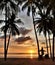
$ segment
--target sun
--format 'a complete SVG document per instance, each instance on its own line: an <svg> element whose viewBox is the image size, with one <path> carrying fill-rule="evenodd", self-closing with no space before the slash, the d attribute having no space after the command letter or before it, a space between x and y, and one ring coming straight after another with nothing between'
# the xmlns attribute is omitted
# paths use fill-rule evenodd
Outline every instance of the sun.
<svg viewBox="0 0 55 65"><path fill-rule="evenodd" d="M35 51L33 50L29 50L29 53L33 54Z"/></svg>
<svg viewBox="0 0 55 65"><path fill-rule="evenodd" d="M35 52L34 50L29 50L30 57L32 60Z"/></svg>

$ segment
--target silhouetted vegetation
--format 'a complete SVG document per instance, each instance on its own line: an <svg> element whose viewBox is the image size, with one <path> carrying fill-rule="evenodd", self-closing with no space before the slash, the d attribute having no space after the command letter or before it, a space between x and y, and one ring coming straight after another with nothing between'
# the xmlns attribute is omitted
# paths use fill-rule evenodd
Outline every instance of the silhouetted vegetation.
<svg viewBox="0 0 55 65"><path fill-rule="evenodd" d="M55 30L55 0L14 0L15 2L14 2L11 0L1 0L0 3L0 10L3 10L5 7L5 19L4 23L5 21L5 26L2 27L2 29L4 32L5 39L4 42L4 57L6 61L7 50L9 45L10 38L11 32L14 36L17 32L19 36L19 32L17 26L15 24L17 21L13 20L15 19L15 15L17 14L18 10L18 5L20 4L21 5L24 1L24 4L22 8L22 10L26 10L24 9L28 8L27 11L27 15L30 16L30 12L32 12L32 16L34 28L36 38L38 50L38 54L40 57L39 47L39 43L37 33L38 31L40 35L42 31L45 37L47 50L47 56L49 54L48 51L47 35L48 34L49 41L50 53L51 56L51 46L50 39L50 35L53 34L53 48L52 46L53 50L52 48L53 52L53 57L52 55L53 59L54 62L54 44ZM8 28L9 30L9 36L7 48L6 47L6 35ZM37 13L40 17L38 18L34 18L35 14L37 17ZM36 12L36 9L38 9L38 12ZM18 20L20 23L20 19ZM12 12L13 13L10 12L11 10ZM16 4L14 3L16 2Z"/></svg>

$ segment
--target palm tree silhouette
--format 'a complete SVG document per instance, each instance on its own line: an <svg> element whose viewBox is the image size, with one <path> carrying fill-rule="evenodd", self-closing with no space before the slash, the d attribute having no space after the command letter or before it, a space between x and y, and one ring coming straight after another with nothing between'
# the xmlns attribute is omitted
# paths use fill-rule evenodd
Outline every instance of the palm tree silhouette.
<svg viewBox="0 0 55 65"><path fill-rule="evenodd" d="M53 53L53 58L52 58L54 62L54 49L55 37L55 8L53 6L53 15L54 17L51 22L52 23L51 26L52 24L51 28L50 28L53 34L53 44L52 47L53 45L52 49Z"/></svg>
<svg viewBox="0 0 55 65"><path fill-rule="evenodd" d="M35 0L26 0L25 4L23 5L22 10L26 10L24 9L28 7L27 14L29 17L30 15L31 10L32 12L32 16L34 28L36 38L38 50L38 58L40 56L39 49L39 43L37 35L35 26L34 21L35 10L35 6L34 8L33 4L37 5L36 4L38 5L37 1ZM39 6L37 6L37 7L38 7Z"/></svg>
<svg viewBox="0 0 55 65"><path fill-rule="evenodd" d="M18 8L17 4L14 4L16 3L12 0L1 0L0 3L0 10L3 10L5 7L5 22L6 20L5 24L4 37L5 37L4 44L4 58L6 61L6 38L7 28L7 24L9 17L8 15L11 14L11 11L16 14ZM8 7L10 11L9 13L8 11ZM17 1L20 3L20 0Z"/></svg>
<svg viewBox="0 0 55 65"><path fill-rule="evenodd" d="M55 0L50 0L51 7L49 8L52 8L52 12L53 18L52 16L49 24L49 27L52 32L53 36L53 46L52 44L53 48L52 46L53 55L52 58L54 62L54 44L55 32L55 2L54 4Z"/></svg>
<svg viewBox="0 0 55 65"><path fill-rule="evenodd" d="M51 30L50 30L50 21L51 21L51 15L50 15L50 11L51 11L51 5L49 4L46 7L45 5L42 5L42 7L39 8L40 9L38 14L40 15L41 18L39 20L35 21L35 26L37 24L37 31L39 31L40 34L43 31L43 33L45 37L45 40L46 40L47 54L48 54L48 43L47 43L47 36L46 36L48 32L48 35L50 35L51 32ZM51 44L50 44L50 36L49 36L49 45L50 45L50 55L51 55ZM43 3L42 3L43 4ZM46 10L47 10L47 11ZM46 12L45 11L46 11Z"/></svg>
<svg viewBox="0 0 55 65"><path fill-rule="evenodd" d="M15 21L15 18L17 18L15 17L15 14L12 13L12 15L11 18L8 19L7 21L7 25L5 25L3 27L1 27L1 31L3 31L5 33L5 30L6 30L6 32L8 32L9 34L8 42L6 47L6 56L7 56L8 48L9 47L9 42L10 42L11 33L12 35L15 35L18 34L18 35L20 34L18 29L18 25L15 25L20 23L25 24L19 19ZM6 22L6 21L2 21L2 22ZM6 29L5 29L6 28Z"/></svg>

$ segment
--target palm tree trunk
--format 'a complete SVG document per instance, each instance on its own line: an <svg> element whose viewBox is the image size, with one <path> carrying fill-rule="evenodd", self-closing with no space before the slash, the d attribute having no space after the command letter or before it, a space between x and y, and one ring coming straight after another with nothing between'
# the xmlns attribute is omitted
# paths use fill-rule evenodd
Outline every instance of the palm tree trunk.
<svg viewBox="0 0 55 65"><path fill-rule="evenodd" d="M47 53L48 54L49 54L48 51L48 45L47 40L47 36L45 36L46 43Z"/></svg>
<svg viewBox="0 0 55 65"><path fill-rule="evenodd" d="M5 36L4 45L4 59L6 62L6 32L4 32L4 38Z"/></svg>
<svg viewBox="0 0 55 65"><path fill-rule="evenodd" d="M4 59L6 62L6 27L7 23L5 23L5 27L4 36L5 37L4 44ZM5 16L5 21L7 21L7 3L5 6L5 13L6 11Z"/></svg>
<svg viewBox="0 0 55 65"><path fill-rule="evenodd" d="M32 16L34 28L36 38L38 50L38 58L40 56L39 49L39 43L36 30L34 22L34 18L33 7L32 8Z"/></svg>
<svg viewBox="0 0 55 65"><path fill-rule="evenodd" d="M50 58L52 58L51 49L51 44L50 39L50 35L48 34L49 41L50 53Z"/></svg>
<svg viewBox="0 0 55 65"><path fill-rule="evenodd" d="M7 45L6 52L6 56L7 58L7 54L10 41L11 33L12 32L10 32Z"/></svg>
<svg viewBox="0 0 55 65"><path fill-rule="evenodd" d="M54 62L54 32L53 34L53 45L52 49L53 53L53 58L52 58Z"/></svg>
<svg viewBox="0 0 55 65"><path fill-rule="evenodd" d="M34 24L34 29L36 38L38 50L38 58L40 56L39 47L39 43L36 30L35 27L35 26Z"/></svg>

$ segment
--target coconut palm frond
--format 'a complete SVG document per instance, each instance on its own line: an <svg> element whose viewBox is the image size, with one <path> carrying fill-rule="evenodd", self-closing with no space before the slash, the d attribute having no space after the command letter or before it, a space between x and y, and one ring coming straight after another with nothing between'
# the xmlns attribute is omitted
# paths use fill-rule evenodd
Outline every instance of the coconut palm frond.
<svg viewBox="0 0 55 65"><path fill-rule="evenodd" d="M51 3L48 8L47 6L47 10L46 15L50 14L50 12L52 8Z"/></svg>
<svg viewBox="0 0 55 65"><path fill-rule="evenodd" d="M15 0L15 2L19 3L17 5L21 4L26 1L28 0Z"/></svg>
<svg viewBox="0 0 55 65"><path fill-rule="evenodd" d="M5 5L6 4L2 3L0 5L0 10L2 10L3 12L3 10L5 6Z"/></svg>
<svg viewBox="0 0 55 65"><path fill-rule="evenodd" d="M27 15L30 16L30 9L31 9L29 5L28 8Z"/></svg>
<svg viewBox="0 0 55 65"><path fill-rule="evenodd" d="M39 36L40 35L43 29L43 27L40 28L40 26L37 27L37 32L39 32Z"/></svg>
<svg viewBox="0 0 55 65"><path fill-rule="evenodd" d="M50 0L42 0L44 6L47 6L49 4Z"/></svg>
<svg viewBox="0 0 55 65"><path fill-rule="evenodd" d="M11 29L11 33L12 35L16 35L16 31L15 31L14 27L9 28Z"/></svg>
<svg viewBox="0 0 55 65"><path fill-rule="evenodd" d="M8 30L9 26L10 25L5 25L7 26L3 25L5 26L1 27L1 31L5 31L4 32Z"/></svg>
<svg viewBox="0 0 55 65"><path fill-rule="evenodd" d="M39 24L40 22L41 24L41 19L39 20L34 21L35 26Z"/></svg>
<svg viewBox="0 0 55 65"><path fill-rule="evenodd" d="M5 20L0 20L0 23L3 23L4 21Z"/></svg>
<svg viewBox="0 0 55 65"><path fill-rule="evenodd" d="M16 25L15 24L11 25L13 26L15 30L18 35L20 34L18 29Z"/></svg>
<svg viewBox="0 0 55 65"><path fill-rule="evenodd" d="M28 2L26 2L22 7L22 11L26 9L25 8L28 6Z"/></svg>
<svg viewBox="0 0 55 65"><path fill-rule="evenodd" d="M14 2L10 0L10 5L15 11L19 8L18 7Z"/></svg>

